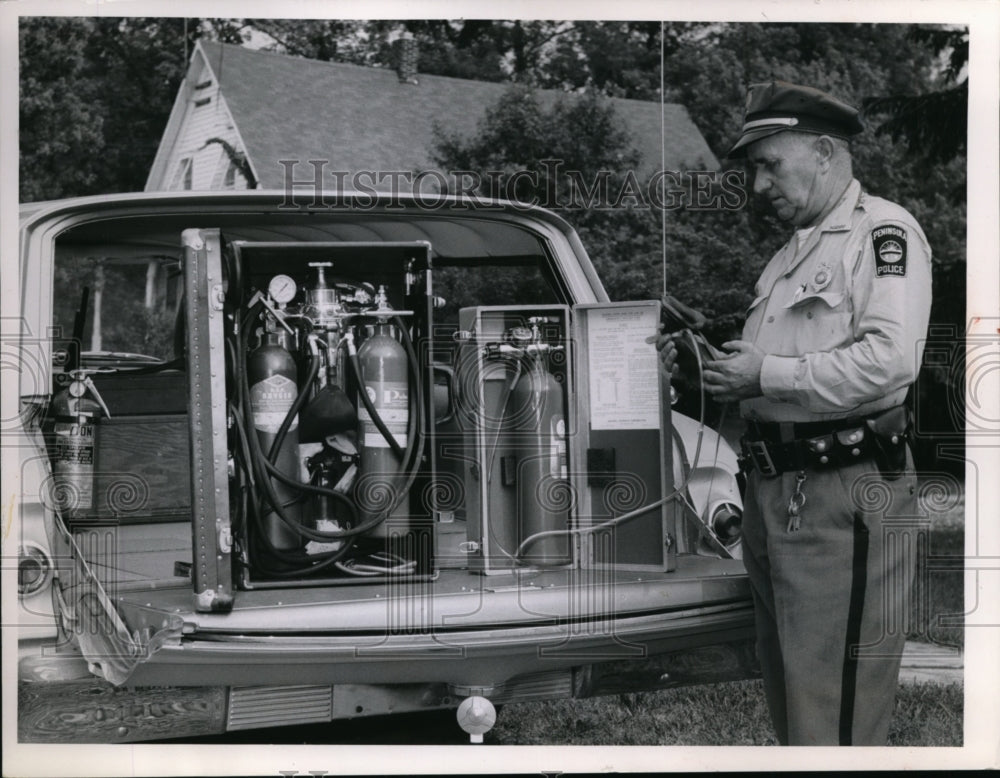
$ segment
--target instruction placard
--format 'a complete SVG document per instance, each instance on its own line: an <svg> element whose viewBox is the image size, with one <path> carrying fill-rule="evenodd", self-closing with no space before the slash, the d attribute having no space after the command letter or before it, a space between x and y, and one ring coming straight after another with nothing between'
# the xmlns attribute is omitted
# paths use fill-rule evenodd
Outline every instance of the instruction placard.
<svg viewBox="0 0 1000 778"><path fill-rule="evenodd" d="M587 310L587 348L589 372L590 418L591 429L599 430L651 429L659 427L660 422L658 366L655 345L644 341L657 330L658 309L654 306L592 308Z"/></svg>

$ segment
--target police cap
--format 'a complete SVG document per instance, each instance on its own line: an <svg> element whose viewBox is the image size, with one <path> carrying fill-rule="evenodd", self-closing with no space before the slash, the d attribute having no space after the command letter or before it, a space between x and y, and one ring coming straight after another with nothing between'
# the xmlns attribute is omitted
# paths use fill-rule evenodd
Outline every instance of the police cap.
<svg viewBox="0 0 1000 778"><path fill-rule="evenodd" d="M746 112L740 137L727 154L728 158L742 157L746 152L746 146L771 135L788 130L829 135L844 138L860 133L863 129L858 110L815 88L775 80L770 82L751 85L748 91Z"/></svg>

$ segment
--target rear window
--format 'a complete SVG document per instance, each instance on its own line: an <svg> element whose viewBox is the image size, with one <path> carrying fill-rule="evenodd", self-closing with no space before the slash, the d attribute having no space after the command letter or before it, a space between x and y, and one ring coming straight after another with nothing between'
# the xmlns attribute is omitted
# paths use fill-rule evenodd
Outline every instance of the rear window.
<svg viewBox="0 0 1000 778"><path fill-rule="evenodd" d="M54 325L68 338L73 332L75 317L86 295L86 310L81 348L85 352L110 352L136 354L166 360L174 358L174 330L181 298L180 272L176 259L156 256L125 259L97 254L79 255L73 251L57 255L54 288Z"/></svg>
<svg viewBox="0 0 1000 778"><path fill-rule="evenodd" d="M563 302L546 278L537 262L513 265L490 266L485 264L486 260L480 260L477 265L443 266L438 262L433 272L434 294L444 299L444 306L435 312L435 325L458 325L458 311L464 307L484 306L554 304Z"/></svg>

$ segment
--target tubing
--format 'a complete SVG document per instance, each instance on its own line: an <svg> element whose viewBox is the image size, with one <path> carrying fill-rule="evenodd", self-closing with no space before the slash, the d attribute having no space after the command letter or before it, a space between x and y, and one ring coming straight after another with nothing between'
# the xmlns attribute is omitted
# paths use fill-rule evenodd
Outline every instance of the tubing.
<svg viewBox="0 0 1000 778"><path fill-rule="evenodd" d="M359 396L373 423L382 435L395 455L405 462L405 453L403 448L399 445L394 436L385 424L365 390L365 384L359 359L353 341L349 341L348 351L350 363L360 386Z"/></svg>
<svg viewBox="0 0 1000 778"><path fill-rule="evenodd" d="M261 305L260 301L249 308L240 321L236 341L235 354L230 354L236 386L230 406L237 428L240 469L246 480L239 487L243 496L239 510L258 531L247 535L248 542L269 553L255 554L254 565L268 576L290 578L333 567L344 568L340 561L351 549L356 538L382 523L408 493L418 474L425 443L425 417L417 358L409 333L399 317L392 317L402 335L402 344L407 353L410 376L415 390L412 395L406 448L400 447L372 406L368 410L372 420L400 458L406 478L391 504L371 520L343 530L325 532L313 529L290 519L274 489L272 477L303 493L318 494L333 498L348 509L353 523L358 519L357 505L349 496L337 491L292 478L274 467L273 459L295 416L307 401L308 391L301 392L287 414L269 451L264 452L255 431L248 428L249 418L245 411L250 405L249 385L246 379L249 332ZM290 529L301 537L319 542L344 541L343 546L335 551L312 555L275 548L263 530L264 503ZM409 574L416 564L391 565L377 572L374 565L352 570L354 575ZM350 359L362 389L360 397L369 403L355 350ZM318 358L312 358L306 388L314 381L320 366Z"/></svg>
<svg viewBox="0 0 1000 778"><path fill-rule="evenodd" d="M272 444L267 456L269 463L274 464L280 451L281 445L295 418L308 399L308 391L297 392L296 398L286 414ZM311 386L319 373L320 361L315 355L310 355L309 364L309 371L305 383L306 390Z"/></svg>
<svg viewBox="0 0 1000 778"><path fill-rule="evenodd" d="M638 508L594 526L561 530L554 530L536 533L526 538L516 549L514 556L518 560L527 546L547 537L558 535L581 535L601 530L624 523L647 513L680 496L682 500L692 477L700 455L705 424L706 405L704 395L704 386L702 381L701 392L701 417L695 453L688 473L680 485L675 487L670 493L655 502ZM684 331L692 341L698 365L699 376L703 370L701 357L693 333L689 330ZM720 434L716 442L716 459L718 455Z"/></svg>

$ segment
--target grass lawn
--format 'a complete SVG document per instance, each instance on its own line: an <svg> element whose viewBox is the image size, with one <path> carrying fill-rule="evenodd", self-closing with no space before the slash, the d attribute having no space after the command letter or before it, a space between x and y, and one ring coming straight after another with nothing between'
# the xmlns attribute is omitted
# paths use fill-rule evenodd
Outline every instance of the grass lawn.
<svg viewBox="0 0 1000 778"><path fill-rule="evenodd" d="M907 637L912 640L964 647L964 630L962 626L964 607L962 559L964 555L964 496L952 494L942 497L925 482L921 484L922 511L931 518L931 527L926 550L919 556Z"/></svg>
<svg viewBox="0 0 1000 778"><path fill-rule="evenodd" d="M777 745L769 721L762 683L758 680L689 687L644 694L634 694L578 700L512 704L501 709L495 728L486 735L486 743L497 745L677 745L688 746L751 745ZM962 746L963 691L961 685L907 684L900 686L889 737L890 746Z"/></svg>
<svg viewBox="0 0 1000 778"><path fill-rule="evenodd" d="M533 745L776 745L760 680L678 688L659 692L590 699L511 704L501 710L496 727L486 735L486 743ZM923 481L919 494L923 514L930 518L930 530L919 558L907 639L964 647L961 615L964 611L962 559L964 552L964 496L935 488L931 482ZM903 684L899 688L888 744L894 746L962 746L964 692L960 684Z"/></svg>

